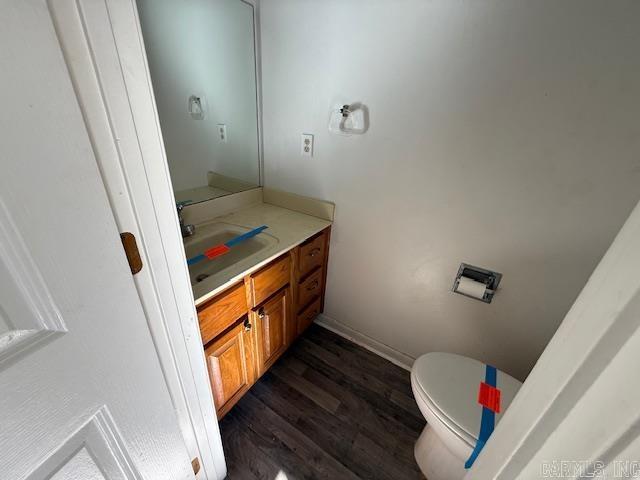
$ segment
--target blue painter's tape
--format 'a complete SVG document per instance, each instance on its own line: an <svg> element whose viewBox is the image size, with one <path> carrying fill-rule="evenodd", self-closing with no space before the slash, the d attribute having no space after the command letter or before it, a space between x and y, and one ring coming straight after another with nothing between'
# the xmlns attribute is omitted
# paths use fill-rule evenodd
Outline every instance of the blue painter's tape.
<svg viewBox="0 0 640 480"><path fill-rule="evenodd" d="M233 238L225 243L226 247L231 247L240 243L259 234L264 230L268 228L266 225L263 225L243 234Z"/></svg>
<svg viewBox="0 0 640 480"><path fill-rule="evenodd" d="M491 386L496 387L497 387L497 371L496 367L490 365L486 365L485 382L486 383Z"/></svg>
<svg viewBox="0 0 640 480"><path fill-rule="evenodd" d="M471 468L476 459L484 447L495 427L495 412L483 406L482 408L481 425L479 434L476 445L471 455L465 464L465 469ZM485 381L489 386L497 387L497 369L490 365L486 365Z"/></svg>
<svg viewBox="0 0 640 480"><path fill-rule="evenodd" d="M257 235L269 227L269 226L263 225L241 235L235 237L223 244L228 247L231 247ZM187 260L187 265L192 265L197 263L207 258L204 254L200 254Z"/></svg>
<svg viewBox="0 0 640 480"><path fill-rule="evenodd" d="M190 265L192 265L201 261L202 260L206 259L206 256L202 254L200 254L198 255L193 257L187 260L187 264Z"/></svg>

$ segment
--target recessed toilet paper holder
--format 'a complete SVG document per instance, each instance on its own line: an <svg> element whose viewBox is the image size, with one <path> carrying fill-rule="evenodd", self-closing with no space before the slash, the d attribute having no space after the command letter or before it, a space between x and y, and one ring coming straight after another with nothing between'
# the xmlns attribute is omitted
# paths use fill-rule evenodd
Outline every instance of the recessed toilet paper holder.
<svg viewBox="0 0 640 480"><path fill-rule="evenodd" d="M459 294L482 301L490 304L501 280L503 274L463 263L460 266L453 285L452 291ZM474 296L459 290L459 288L462 277L481 283L485 285L485 289L482 297L478 296Z"/></svg>

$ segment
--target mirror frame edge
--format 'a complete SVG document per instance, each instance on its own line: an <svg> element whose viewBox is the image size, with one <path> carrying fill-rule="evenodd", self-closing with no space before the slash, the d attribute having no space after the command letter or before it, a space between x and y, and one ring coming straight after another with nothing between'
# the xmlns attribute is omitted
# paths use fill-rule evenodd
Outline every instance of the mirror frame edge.
<svg viewBox="0 0 640 480"><path fill-rule="evenodd" d="M254 36L254 68L256 91L256 120L258 144L258 165L259 169L258 176L258 188L264 187L265 174L264 169L264 147L263 134L262 111L262 87L261 56L260 23L259 0L238 0L252 7L253 32Z"/></svg>

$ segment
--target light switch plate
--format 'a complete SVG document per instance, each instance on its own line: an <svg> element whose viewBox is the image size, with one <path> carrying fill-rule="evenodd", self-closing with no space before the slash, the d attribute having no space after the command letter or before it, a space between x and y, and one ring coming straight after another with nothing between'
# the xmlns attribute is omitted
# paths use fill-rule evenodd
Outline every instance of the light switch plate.
<svg viewBox="0 0 640 480"><path fill-rule="evenodd" d="M309 156L309 157L313 156L313 148L314 138L313 134L302 134L301 141L301 152L302 156Z"/></svg>

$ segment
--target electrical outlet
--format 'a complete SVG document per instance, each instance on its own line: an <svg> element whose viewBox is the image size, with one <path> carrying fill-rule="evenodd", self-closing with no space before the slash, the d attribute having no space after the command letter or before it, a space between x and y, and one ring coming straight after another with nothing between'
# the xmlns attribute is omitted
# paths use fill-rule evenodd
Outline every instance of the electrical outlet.
<svg viewBox="0 0 640 480"><path fill-rule="evenodd" d="M225 124L218 124L217 126L218 130L218 134L220 142L225 143L227 143L227 128Z"/></svg>
<svg viewBox="0 0 640 480"><path fill-rule="evenodd" d="M313 156L313 150L314 136L311 134L302 134L301 152L302 156Z"/></svg>

